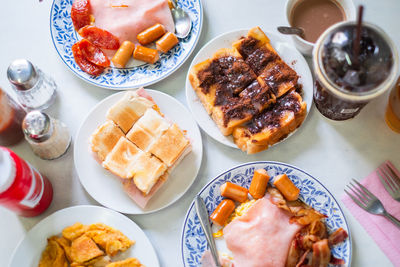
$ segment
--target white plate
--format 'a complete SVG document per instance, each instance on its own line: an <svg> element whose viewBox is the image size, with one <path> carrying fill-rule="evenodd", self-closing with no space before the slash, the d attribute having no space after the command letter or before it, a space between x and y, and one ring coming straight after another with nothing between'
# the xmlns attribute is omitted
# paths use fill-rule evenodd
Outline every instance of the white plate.
<svg viewBox="0 0 400 267"><path fill-rule="evenodd" d="M71 48L80 38L73 26L70 14L73 0L54 0L50 12L50 30L52 41L57 52L64 64L76 75L85 81L94 85L108 89L118 90L136 88L150 85L160 81L170 75L180 67L187 59L193 51L200 37L203 23L203 10L201 0L181 0L177 2L177 5L186 11L189 15L192 21L192 28L190 34L185 38L180 40L179 44L168 52L160 55L160 60L154 64L144 64L140 61L133 60L124 68L109 67L101 74L97 76L90 75L81 70L74 60Z"/></svg>
<svg viewBox="0 0 400 267"><path fill-rule="evenodd" d="M300 190L300 199L305 203L326 216L325 222L328 232L331 233L340 227L347 231L349 237L343 242L334 246L331 251L334 257L345 260L345 267L351 266L352 250L351 234L344 214L339 204L326 187L310 174L303 170L294 166L284 163L269 161L259 161L246 163L239 165L228 170L219 175L202 188L198 194L205 202L209 214L212 213L223 198L220 194L220 186L227 181L249 188L255 169L264 168L271 177L270 184L273 183L275 176L285 173L294 183ZM207 248L207 242L194 207L194 200L189 208L183 225L181 241L181 254L184 267L196 267L200 265L201 258L204 252ZM230 253L223 238L217 238L216 241L217 248L221 253ZM213 227L214 233L216 230L215 225Z"/></svg>
<svg viewBox="0 0 400 267"><path fill-rule="evenodd" d="M9 267L37 267L42 253L47 244L47 238L54 235L59 235L65 227L69 226L77 222L84 224L103 223L114 228L119 230L129 238L136 241L136 244L125 252L120 254L119 259L134 257L138 258L140 262L146 266L159 267L159 262L155 250L145 234L136 223L120 213L101 207L95 206L76 206L57 211L41 221L30 230L25 236L14 251L10 262Z"/></svg>
<svg viewBox="0 0 400 267"><path fill-rule="evenodd" d="M121 99L125 92L120 92L112 95L106 98L95 106L83 122L77 134L74 146L74 157L75 165L80 181L88 193L97 201L101 204L107 207L126 214L143 214L157 211L173 203L181 197L188 189L194 181L196 177L201 164L202 156L202 141L200 132L198 127L189 111L177 100L166 94L158 91L145 89L146 91L154 100L166 116L173 121L178 124L181 129L187 131L187 135L192 143L192 150L173 171L170 175L168 179L155 195L150 201L145 209L141 209L123 190L122 184L118 178L110 172L104 169L94 158L89 145L89 138L96 128L106 121L106 112L111 106Z"/></svg>
<svg viewBox="0 0 400 267"><path fill-rule="evenodd" d="M265 32L270 39L272 45L277 51L283 60L296 71L300 77L299 82L303 87L303 99L307 104L307 115L309 112L312 104L313 94L313 80L309 66L304 58L294 47L283 40L280 36L270 32ZM224 136L220 131L215 123L207 113L204 107L192 87L187 75L186 84L186 96L188 105L192 112L194 117L199 125L207 134L217 141L228 146L238 149L233 140L233 136ZM193 60L189 69L190 70L195 65L209 58L211 58L218 49L232 47L232 43L241 37L247 35L248 29L244 29L242 30L237 30L220 35L208 42L198 53ZM293 132L288 136L292 136Z"/></svg>

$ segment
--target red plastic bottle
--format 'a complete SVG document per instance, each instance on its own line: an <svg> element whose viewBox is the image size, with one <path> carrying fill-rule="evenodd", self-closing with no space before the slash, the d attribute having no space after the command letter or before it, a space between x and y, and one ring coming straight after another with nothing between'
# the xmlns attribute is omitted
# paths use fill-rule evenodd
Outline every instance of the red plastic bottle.
<svg viewBox="0 0 400 267"><path fill-rule="evenodd" d="M46 210L52 201L53 193L52 185L46 177L41 175L38 171L12 151L4 147L0 147L0 205L5 207L24 217L31 217L39 215Z"/></svg>

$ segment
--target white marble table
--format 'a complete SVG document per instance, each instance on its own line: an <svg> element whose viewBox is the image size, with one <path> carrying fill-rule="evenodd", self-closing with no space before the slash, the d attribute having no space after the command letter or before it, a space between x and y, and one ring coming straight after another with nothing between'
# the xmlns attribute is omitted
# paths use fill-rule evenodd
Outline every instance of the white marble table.
<svg viewBox="0 0 400 267"><path fill-rule="evenodd" d="M203 163L196 181L186 194L176 203L168 208L150 215L130 216L147 234L157 251L161 266L181 266L180 241L182 224L186 211L194 196L210 179L226 169L244 162L260 160L272 160L286 162L302 168L321 180L338 199L342 195L344 186L352 178L363 178L386 159L390 159L396 166L400 167L400 135L391 131L384 122L384 111L387 100L387 94L368 105L357 118L347 122L337 123L325 120L313 106L306 122L294 136L278 146L257 155L248 156L238 150L219 144L202 132L204 147ZM74 136L85 116L94 105L114 92L92 86L77 78L64 66L51 43L49 27L49 14L52 0L45 0L41 3L37 0L4 1L0 10L0 31L2 35L0 46L2 58L0 62L0 86L10 91L6 75L6 70L9 63L16 58L25 58L31 60L47 73L54 77L59 87L56 105L48 113L59 118L67 124ZM184 89L187 70L194 55L208 40L224 32L258 25L266 30L275 31L276 26L284 24L284 0L203 0L204 10L204 21L203 32L196 50L189 60L175 73L163 81L150 87L171 94L186 105ZM34 156L27 143L23 142L11 148L29 161L51 180L55 193L53 202L48 210L42 215L36 218L21 218L0 207L0 266L7 266L13 251L24 234L43 218L60 209L74 205L85 204L100 205L86 193L81 185L74 169L72 147L66 155L60 159L50 162L42 160ZM344 209L353 235L353 266L392 266L392 264L357 221ZM389 33L400 50L400 32L398 28L400 9L400 0L355 0L356 4L362 2L366 5L365 16L366 20L376 23Z"/></svg>

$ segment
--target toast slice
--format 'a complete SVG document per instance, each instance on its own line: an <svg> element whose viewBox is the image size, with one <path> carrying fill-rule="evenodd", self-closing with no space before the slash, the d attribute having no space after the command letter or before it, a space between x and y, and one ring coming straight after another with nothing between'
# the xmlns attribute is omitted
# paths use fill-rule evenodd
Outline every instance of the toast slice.
<svg viewBox="0 0 400 267"><path fill-rule="evenodd" d="M161 176L166 172L167 166L158 159L147 152L143 152L133 161L129 167L133 174L133 180L138 189L145 195L149 193L152 188L156 183Z"/></svg>
<svg viewBox="0 0 400 267"><path fill-rule="evenodd" d="M184 153L190 146L190 143L181 130L175 123L169 129L165 131L163 135L154 142L152 144L149 148L149 152L157 157L169 167L173 166L181 157Z"/></svg>
<svg viewBox="0 0 400 267"><path fill-rule="evenodd" d="M129 179L133 177L134 173L131 167L133 162L143 153L137 146L124 137L121 137L110 153L107 156L102 164L104 168L108 170L114 174L124 179Z"/></svg>
<svg viewBox="0 0 400 267"><path fill-rule="evenodd" d="M148 151L150 145L156 141L171 125L169 121L168 121L157 112L153 109L148 109L140 119L136 122L128 133L127 138L141 149L144 151Z"/></svg>
<svg viewBox="0 0 400 267"><path fill-rule="evenodd" d="M293 90L282 97L273 105L256 116L246 125L235 128L233 132L234 141L238 147L249 154L253 154L265 150L270 146L283 139L291 132L301 125L306 115L306 104L298 93Z"/></svg>
<svg viewBox="0 0 400 267"><path fill-rule="evenodd" d="M272 46L269 39L259 27L250 29L246 37L243 37L234 43L233 46L239 53L250 67L258 76L259 82L264 85L267 84L273 91L276 97L279 98L290 90L296 85L299 78L295 71L286 64Z"/></svg>
<svg viewBox="0 0 400 267"><path fill-rule="evenodd" d="M156 105L155 103L147 98L141 96L135 91L128 91L121 100L120 100L109 109L106 115L106 118L113 121L117 125L120 127L125 134L129 131L135 122L144 114L146 110Z"/></svg>
<svg viewBox="0 0 400 267"><path fill-rule="evenodd" d="M101 162L103 161L119 140L124 134L120 128L111 121L109 120L97 128L90 138L90 143L92 151L96 153Z"/></svg>

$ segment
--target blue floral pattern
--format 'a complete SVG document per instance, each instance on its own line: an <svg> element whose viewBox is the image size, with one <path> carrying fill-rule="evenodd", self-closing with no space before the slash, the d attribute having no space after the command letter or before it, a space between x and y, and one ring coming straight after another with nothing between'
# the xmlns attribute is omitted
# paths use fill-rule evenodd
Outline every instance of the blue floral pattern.
<svg viewBox="0 0 400 267"><path fill-rule="evenodd" d="M154 64L144 64L139 66L128 68L124 68L108 67L102 74L97 76L93 76L83 72L75 62L72 54L71 47L78 39L78 35L74 28L70 15L71 7L74 0L54 0L51 10L50 19L50 30L53 43L61 59L77 76L94 85L110 89L128 89L146 86L157 82L167 77L182 65L190 55L194 49L200 37L202 27L203 15L201 0L179 0L178 5L188 12L192 20L192 28L188 37L181 39L178 45L167 53L160 55L160 60Z"/></svg>
<svg viewBox="0 0 400 267"><path fill-rule="evenodd" d="M332 253L335 257L345 260L345 266L350 266L351 260L351 240L350 231L343 213L339 205L335 199L325 187L320 182L310 175L303 171L293 166L287 164L275 162L251 162L235 167L221 174L206 185L199 193L204 200L209 213L211 213L222 200L220 193L219 187L227 181L249 188L253 174L256 169L263 168L267 170L273 183L274 176L285 173L289 177L300 190L300 199L318 211L328 216L325 220L329 233L341 227L349 233L349 238L344 242L334 247ZM181 243L181 250L183 263L185 267L196 267L201 265L200 263L202 255L207 248L207 243L204 235L194 207L194 202L192 202L185 219L183 227Z"/></svg>

